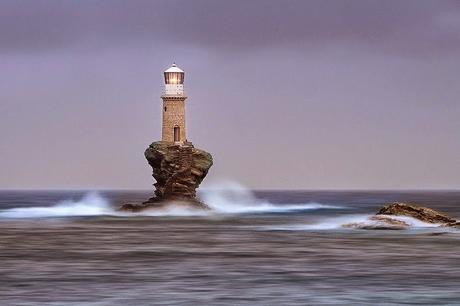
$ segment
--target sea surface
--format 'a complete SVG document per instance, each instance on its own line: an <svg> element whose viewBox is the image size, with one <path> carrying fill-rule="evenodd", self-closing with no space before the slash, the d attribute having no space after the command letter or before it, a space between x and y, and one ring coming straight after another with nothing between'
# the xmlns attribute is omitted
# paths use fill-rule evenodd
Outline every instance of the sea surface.
<svg viewBox="0 0 460 306"><path fill-rule="evenodd" d="M176 209L138 214L121 213L116 210L122 203L143 201L151 196L150 192L128 191L0 191L0 305L246 305L460 305L460 230L434 227L414 220L410 229L399 231L346 229L341 225L352 222L364 222L384 204L395 201L409 201L428 206L460 219L460 192L448 191L384 191L249 191L239 185L220 189L201 191L201 198L214 209L205 214Z"/></svg>

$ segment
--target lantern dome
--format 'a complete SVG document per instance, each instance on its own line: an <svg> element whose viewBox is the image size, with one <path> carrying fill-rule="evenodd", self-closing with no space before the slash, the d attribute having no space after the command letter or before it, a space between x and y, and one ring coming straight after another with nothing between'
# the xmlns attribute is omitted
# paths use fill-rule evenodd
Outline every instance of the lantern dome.
<svg viewBox="0 0 460 306"><path fill-rule="evenodd" d="M180 68L174 63L173 63L170 68L169 67L166 71L165 69L165 73L168 72L180 72L184 73L184 71Z"/></svg>
<svg viewBox="0 0 460 306"><path fill-rule="evenodd" d="M171 67L164 71L165 83L166 84L183 84L184 82L184 71L178 67L174 62Z"/></svg>

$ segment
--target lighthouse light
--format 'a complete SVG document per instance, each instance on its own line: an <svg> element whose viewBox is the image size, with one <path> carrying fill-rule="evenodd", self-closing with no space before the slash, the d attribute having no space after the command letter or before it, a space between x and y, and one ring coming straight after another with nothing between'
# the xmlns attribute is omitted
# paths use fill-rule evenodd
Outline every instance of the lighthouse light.
<svg viewBox="0 0 460 306"><path fill-rule="evenodd" d="M183 84L184 77L184 73L176 72L165 72L165 83L168 84Z"/></svg>
<svg viewBox="0 0 460 306"><path fill-rule="evenodd" d="M184 78L185 74L183 70L179 68L176 64L173 64L172 66L165 71L164 72L165 87L164 92L165 95L176 95L183 96L184 94L184 90L183 86L184 82Z"/></svg>

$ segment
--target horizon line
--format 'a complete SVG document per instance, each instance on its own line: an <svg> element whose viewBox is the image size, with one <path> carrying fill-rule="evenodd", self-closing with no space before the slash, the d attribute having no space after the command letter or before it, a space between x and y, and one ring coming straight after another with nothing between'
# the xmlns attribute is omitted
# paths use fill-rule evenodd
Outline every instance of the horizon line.
<svg viewBox="0 0 460 306"><path fill-rule="evenodd" d="M298 188L294 189L288 188L246 188L246 189L257 192L271 192L269 191L278 192L286 191L297 192L314 192L318 191L323 192L343 192L347 191L354 192L368 192L372 191L377 192L392 192L396 191L407 192L460 192L460 188L393 188L395 189L387 188L322 188ZM12 192L16 191L33 192L44 192L48 191L55 192L64 191L87 192L121 191L129 192L154 192L154 190L148 189L139 189L135 188L131 189L127 188L59 188L0 188L0 192ZM230 188L202 188L199 190L225 190Z"/></svg>

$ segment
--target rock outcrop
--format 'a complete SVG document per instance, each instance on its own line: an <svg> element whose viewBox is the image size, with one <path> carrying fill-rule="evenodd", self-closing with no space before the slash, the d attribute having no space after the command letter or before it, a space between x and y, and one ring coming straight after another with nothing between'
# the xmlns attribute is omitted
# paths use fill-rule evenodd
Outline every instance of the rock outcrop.
<svg viewBox="0 0 460 306"><path fill-rule="evenodd" d="M454 225L458 222L455 219L448 216L432 209L411 204L405 203L396 202L385 206L378 211L377 215L385 215L402 216L406 216L414 218L427 223L449 225Z"/></svg>
<svg viewBox="0 0 460 306"><path fill-rule="evenodd" d="M145 151L145 156L153 171L152 175L156 181L155 185L155 196L141 204L126 204L121 207L122 210L137 211L147 208L162 208L172 204L176 206L182 206L203 209L207 209L207 206L196 198L196 190L207 174L213 163L211 154L203 150L194 147L191 143L179 144L160 142L153 142Z"/></svg>
<svg viewBox="0 0 460 306"><path fill-rule="evenodd" d="M410 227L409 221L403 219L399 219L396 217L410 217L423 222L440 226L441 227L449 227L460 228L460 224L457 220L435 210L417 205L405 203L396 202L385 206L380 209L375 216L371 216L364 221L345 224L342 226L346 228L367 229L384 229L397 230L406 229Z"/></svg>

